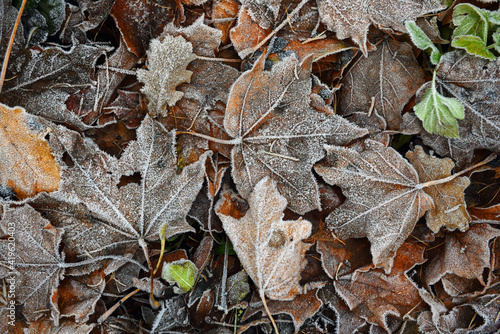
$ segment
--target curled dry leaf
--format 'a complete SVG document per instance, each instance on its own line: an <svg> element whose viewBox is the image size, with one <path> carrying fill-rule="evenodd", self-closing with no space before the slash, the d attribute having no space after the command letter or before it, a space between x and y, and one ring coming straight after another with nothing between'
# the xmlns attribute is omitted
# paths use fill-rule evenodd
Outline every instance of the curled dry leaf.
<svg viewBox="0 0 500 334"><path fill-rule="evenodd" d="M470 182L469 177L458 177L446 183L439 184L425 188L425 192L432 197L435 207L426 212L426 218L427 226L436 234L443 225L450 230L459 229L463 232L468 228L470 219L464 197L464 190L469 186ZM406 155L417 172L421 183L435 180L442 179L451 175L451 171L454 167L454 162L450 159L441 159L427 155L421 146L417 146L414 151L410 151Z"/></svg>
<svg viewBox="0 0 500 334"><path fill-rule="evenodd" d="M364 151L340 147L327 146L327 160L315 165L315 170L330 184L340 185L347 198L346 202L327 217L326 222L339 238L353 238L368 237L371 243L371 251L374 264L385 269L386 273L390 273L396 252L411 232L419 218L429 209L433 208L433 201L431 197L418 187L419 179L416 171L398 152L377 142L366 140Z"/></svg>
<svg viewBox="0 0 500 334"><path fill-rule="evenodd" d="M340 91L340 110L343 115L347 115L357 112L366 112L375 111L386 120L388 130L401 130L403 108L424 82L424 72L414 57L411 46L406 43L399 43L390 39L386 39L377 47L377 51L370 53L368 57L359 58L342 81L343 85Z"/></svg>
<svg viewBox="0 0 500 334"><path fill-rule="evenodd" d="M214 21L214 26L222 32L222 37L221 39L224 44L230 43L230 31L236 23L238 11L239 11L239 3L235 0L214 0L212 7L212 17Z"/></svg>
<svg viewBox="0 0 500 334"><path fill-rule="evenodd" d="M420 305L420 310L418 307L422 300L419 294L417 286L405 275L413 267L426 261L423 257L424 249L424 245L413 242L406 242L398 251L392 272L388 274L383 273L381 269L374 269L370 266L358 269L353 275L340 276L334 283L337 292L347 304L357 315L373 324L377 324L390 333L387 315L399 317L411 315L411 312L419 311L424 308L424 304Z"/></svg>
<svg viewBox="0 0 500 334"><path fill-rule="evenodd" d="M392 29L401 32L406 32L404 21L411 19L413 20L422 15L438 11L445 8L439 0L412 0L408 1L402 0L389 1L369 0L370 1L360 0L347 1L341 0L318 0L318 8L321 20L330 30L336 33L339 39L343 39L350 38L359 45L365 56L373 47L367 39L368 29L372 24L380 27Z"/></svg>
<svg viewBox="0 0 500 334"><path fill-rule="evenodd" d="M47 141L43 138L49 129L40 122L37 117L27 114L23 108L11 108L0 103L0 185L4 187L9 187L13 189L18 199L22 199L36 194L43 191L54 191L58 189L60 180L59 167L52 155Z"/></svg>
<svg viewBox="0 0 500 334"><path fill-rule="evenodd" d="M500 236L500 230L494 228L487 224L474 224L465 232L457 232L447 234L444 248L440 256L434 256L425 268L425 282L430 285L437 283L445 275L449 273L465 278L472 279L476 279L484 285L483 272L485 268L490 268L490 256L489 241L494 238Z"/></svg>
<svg viewBox="0 0 500 334"><path fill-rule="evenodd" d="M260 290L260 295L263 300L264 296L277 300L290 300L303 291L299 283L301 271L306 264L305 253L311 245L301 242L311 234L311 223L301 219L297 221L283 221L283 212L287 204L285 198L279 194L276 182L267 177L258 182L248 200L250 208L243 216L233 202L230 192L226 191L216 206L216 211L222 222L225 231L233 244L234 249L246 271Z"/></svg>
<svg viewBox="0 0 500 334"><path fill-rule="evenodd" d="M437 86L441 93L448 97L456 98L465 108L465 119L458 122L458 130L459 138L454 139L423 133L422 137L425 144L430 146L439 154L443 156L450 156L461 168L471 161L475 149L486 149L500 154L500 120L498 116L500 112L500 105L497 100L500 95L500 58L495 61L490 61L469 55L463 52L456 51L447 53L443 56L437 69ZM423 85L419 92L423 93L429 86Z"/></svg>
<svg viewBox="0 0 500 334"><path fill-rule="evenodd" d="M242 197L247 198L255 185L264 177L271 177L277 181L279 191L287 200L290 209L300 214L320 207L317 183L311 171L313 164L324 156L323 144L343 145L366 134L366 130L353 125L341 117L336 115L325 104L324 109L332 113L316 110L310 106L311 79L310 75L311 65L311 57L300 63L295 56L290 56L273 66L271 71L264 71L264 57L261 57L252 70L241 75L231 88L224 121L224 129L234 139L228 142L235 144L232 150L232 176Z"/></svg>

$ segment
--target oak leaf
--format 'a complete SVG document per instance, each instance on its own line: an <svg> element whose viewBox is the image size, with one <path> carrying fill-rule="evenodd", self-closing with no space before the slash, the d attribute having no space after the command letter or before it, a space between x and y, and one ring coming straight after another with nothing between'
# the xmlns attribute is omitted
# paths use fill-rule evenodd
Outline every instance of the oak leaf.
<svg viewBox="0 0 500 334"><path fill-rule="evenodd" d="M425 144L431 146L439 155L449 156L456 161L458 166L463 167L471 161L475 149L486 149L500 154L500 120L498 116L500 112L500 106L497 102L500 91L500 60L490 61L478 58L459 51L445 53L437 69L437 86L443 95L457 99L464 106L465 118L459 122L458 132L459 138L445 138L440 136L423 133L422 137ZM427 89L429 84L426 84L418 91L422 93Z"/></svg>
<svg viewBox="0 0 500 334"><path fill-rule="evenodd" d="M237 210L229 192L225 192L216 206L216 211L223 224L224 230L229 237L236 253L243 266L254 282L259 287L261 299L264 299L264 295L275 300L290 300L303 291L299 283L301 271L306 264L305 253L311 245L301 242L311 234L311 223L301 219L297 221L283 221L283 210L287 207L286 199L278 193L276 182L267 177L257 183L248 200L250 208L243 217Z"/></svg>
<svg viewBox="0 0 500 334"><path fill-rule="evenodd" d="M371 110L376 112L386 120L388 130L401 130L403 108L424 82L424 73L414 57L411 46L406 43L399 43L390 39L385 39L377 48L375 52L370 53L367 58L363 57L357 60L342 81L343 86L340 91L340 110L343 115L348 115L359 111L367 113Z"/></svg>
<svg viewBox="0 0 500 334"><path fill-rule="evenodd" d="M318 8L321 20L330 30L336 33L339 39L353 38L351 39L359 45L366 57L368 52L373 47L367 39L368 28L373 24L380 27L392 29L401 32L406 32L404 21L410 19L415 19L422 15L438 11L444 8L439 0L418 0L404 1L400 0L384 2L373 0L368 1L360 0L347 1L339 0L318 0Z"/></svg>
<svg viewBox="0 0 500 334"><path fill-rule="evenodd" d="M12 108L0 103L0 185L6 187L12 188L19 199L23 199L43 191L54 191L58 189L60 179L59 172L59 168L52 155L47 141L43 138L49 129L40 123L37 117L27 114L22 107Z"/></svg>
<svg viewBox="0 0 500 334"><path fill-rule="evenodd" d="M311 79L310 75L311 65L311 57L300 63L294 55L274 65L270 71L264 71L264 57L260 58L253 69L242 74L231 88L224 121L224 129L234 139L228 142L234 144L232 151L232 176L242 197L247 198L255 185L263 178L267 176L277 180L279 191L287 200L290 209L300 214L320 207L317 184L311 170L314 163L324 156L323 144L343 145L368 133L334 113L325 105L326 112L316 110L310 106Z"/></svg>

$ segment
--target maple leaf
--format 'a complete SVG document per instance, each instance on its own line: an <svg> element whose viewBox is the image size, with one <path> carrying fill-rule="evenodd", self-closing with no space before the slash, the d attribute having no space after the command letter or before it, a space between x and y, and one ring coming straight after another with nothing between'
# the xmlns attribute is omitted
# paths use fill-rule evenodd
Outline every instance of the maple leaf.
<svg viewBox="0 0 500 334"><path fill-rule="evenodd" d="M474 150L479 149L486 149L500 154L500 120L498 116L500 112L500 105L496 102L500 92L500 58L496 61L490 61L478 58L460 51L445 53L437 69L437 85L441 93L459 100L464 107L465 118L459 122L458 132L459 138L446 138L426 133L421 134L425 144L433 148L440 156L449 156L456 161L458 166L463 167L471 161ZM427 89L429 84L425 84L418 92L423 92Z"/></svg>
<svg viewBox="0 0 500 334"><path fill-rule="evenodd" d="M433 207L433 199L418 187L419 181L416 171L398 152L377 142L365 140L366 147L362 152L352 149L340 147L326 146L327 152L327 160L315 165L315 170L330 184L340 185L347 198L346 202L327 217L326 222L330 228L335 230L336 235L341 239L367 237L372 244L371 249L374 264L385 269L386 273L390 272L396 251L411 232L418 219L429 209Z"/></svg>
<svg viewBox="0 0 500 334"><path fill-rule="evenodd" d="M487 224L474 224L465 232L447 233L444 249L439 256L434 256L426 266L425 271L425 282L429 285L433 285L443 278L447 274L453 274L460 277L471 279L476 279L484 285L483 272L485 268L490 268L490 250L488 244L490 240L500 236L500 231Z"/></svg>
<svg viewBox="0 0 500 334"><path fill-rule="evenodd" d="M240 194L246 199L255 185L263 178L267 176L277 180L280 193L286 198L290 209L298 213L303 213L320 207L317 185L311 170L314 163L324 157L323 144L342 145L366 134L367 131L356 126L339 116L316 110L309 105L311 88L310 67L310 57L299 65L298 61L293 55L274 65L271 71L264 71L264 57L260 58L253 69L241 75L231 88L224 121L224 128L233 139L226 142L234 145L231 153L232 159L232 175Z"/></svg>
<svg viewBox="0 0 500 334"><path fill-rule="evenodd" d="M434 202L434 208L430 209L426 214L426 218L427 226L436 234L443 225L450 230L459 229L463 232L468 228L469 224L470 218L467 212L464 196L464 191L470 184L469 178L465 177L458 177L446 183L425 188L425 192L431 196ZM443 179L451 175L451 171L454 167L454 162L450 159L441 159L427 155L421 146L417 146L414 151L410 151L406 155L417 172L419 177L420 182L428 182L434 180Z"/></svg>
<svg viewBox="0 0 500 334"><path fill-rule="evenodd" d="M389 315L400 317L416 310L416 306L422 301L417 287L405 274L415 266L426 261L423 257L424 246L415 242L406 242L398 251L392 272L388 275L383 273L381 269L374 269L370 266L358 269L352 274L338 277L334 283L337 292L352 310L360 317L372 323L377 324L390 333L387 317Z"/></svg>
<svg viewBox="0 0 500 334"><path fill-rule="evenodd" d="M65 255L59 251L62 235L62 231L52 225L30 206L26 205L18 208L6 208L0 223L0 228L4 237L9 235L11 239L6 238L0 241L0 276L10 282L14 281L15 291L16 302L24 304L23 314L30 321L35 321L44 314L40 311L50 310L53 319L57 326L59 318L57 306L52 303L51 298L56 295L58 287L65 274ZM15 242L15 252L11 246Z"/></svg>
<svg viewBox="0 0 500 334"><path fill-rule="evenodd" d="M238 256L243 266L254 282L259 287L262 300L265 296L277 300L291 300L304 289L299 285L300 272L306 264L305 253L311 245L306 244L301 241L308 237L311 231L311 223L301 219L297 221L283 221L283 211L287 206L286 199L278 192L276 182L267 177L261 180L255 187L248 200L250 207L244 216L238 213L230 193L226 191L216 206L216 211L223 224L224 230L229 237Z"/></svg>
<svg viewBox="0 0 500 334"><path fill-rule="evenodd" d="M373 24L380 27L386 28L390 28L396 31L406 32L404 21L411 19L413 20L422 15L438 11L445 8L439 0L414 0L406 1L398 0L394 1L382 2L375 0L366 1L362 0L345 1L341 0L318 0L318 8L321 20L331 31L335 32L339 39L352 38L353 41L359 45L366 57L368 52L373 47L367 39L368 28Z"/></svg>
<svg viewBox="0 0 500 334"><path fill-rule="evenodd" d="M386 39L378 46L377 51L370 53L368 57L359 58L342 81L343 85L340 92L340 110L343 115L348 115L354 112L360 111L364 112L375 111L386 120L388 130L400 130L403 123L401 114L404 107L424 82L424 72L418 64L414 56L410 45L406 43L399 43L390 39Z"/></svg>
<svg viewBox="0 0 500 334"><path fill-rule="evenodd" d="M129 143L119 160L101 151L92 141L61 127L55 127L51 133L49 143L61 166L62 181L58 192L54 192L47 196L38 198L33 202L37 209L47 214L55 225L65 229L64 242L67 248L67 253L73 256L103 254L130 253L139 245L145 248L145 241L158 240L160 227L167 225L165 235L167 239L177 234L194 230L186 223L185 218L203 183L205 155L201 156L199 161L183 168L182 173L177 174L177 161L175 151L175 133L166 131L162 125L147 116L137 131L137 141ZM135 174L141 177L139 183L120 184L122 177Z"/></svg>
<svg viewBox="0 0 500 334"><path fill-rule="evenodd" d="M48 129L41 124L36 117L26 113L23 108L11 108L0 103L0 185L12 188L19 199L35 195L37 193L44 191L48 192L57 190L60 181L59 168L52 155L47 141L43 137Z"/></svg>

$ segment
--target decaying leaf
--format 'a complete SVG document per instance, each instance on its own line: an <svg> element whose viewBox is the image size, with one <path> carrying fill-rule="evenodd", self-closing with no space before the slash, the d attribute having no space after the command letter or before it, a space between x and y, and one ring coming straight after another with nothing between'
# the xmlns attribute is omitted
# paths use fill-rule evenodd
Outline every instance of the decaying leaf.
<svg viewBox="0 0 500 334"><path fill-rule="evenodd" d="M342 145L366 134L367 130L359 128L337 115L316 110L310 106L311 79L310 75L311 57L300 64L294 55L273 66L272 71L264 71L264 57L261 57L252 70L240 76L231 89L224 121L224 129L234 139L229 142L235 144L232 150L232 175L241 195L247 199L255 184L267 176L277 181L279 191L287 200L290 209L301 214L320 207L317 185L311 170L314 163L324 156L323 144ZM331 110L325 105L326 110Z"/></svg>
<svg viewBox="0 0 500 334"><path fill-rule="evenodd" d="M403 124L401 114L405 105L424 82L424 72L418 64L412 52L411 46L406 43L399 43L390 39L386 39L377 46L377 51L370 53L367 58L359 58L342 81L343 85L340 91L340 110L343 115L348 115L354 112L365 112L376 111L386 120L388 130L400 130Z"/></svg>
<svg viewBox="0 0 500 334"><path fill-rule="evenodd" d="M174 37L167 34L161 39L153 39L147 52L148 59L147 70L141 69L137 71L137 79L145 84L141 90L147 97L149 101L149 109L151 112L165 116L167 115L167 106L172 106L183 97L183 92L176 91L176 87L183 82L189 82L192 74L192 72L185 69L190 62L196 59L196 55L193 52L192 45L181 36Z"/></svg>
<svg viewBox="0 0 500 334"><path fill-rule="evenodd" d="M471 161L474 150L483 148L500 154L500 120L498 116L500 112L500 105L497 100L500 95L500 58L495 61L489 61L457 51L444 54L437 69L437 85L442 94L457 99L465 108L465 119L459 122L458 133L459 139L448 138L427 134L421 134L425 144L431 146L439 155L448 156L455 160L461 168Z"/></svg>
<svg viewBox="0 0 500 334"><path fill-rule="evenodd" d="M243 217L237 210L229 192L225 192L216 206L216 211L222 221L224 229L231 240L234 248L243 266L254 282L259 287L261 298L265 296L277 300L290 300L303 291L299 283L301 271L305 265L305 253L311 246L301 241L308 237L311 231L311 224L307 221L300 219L296 221L283 221L283 210L287 207L286 199L278 193L276 182L267 177L258 182L248 200L250 208Z"/></svg>
<svg viewBox="0 0 500 334"><path fill-rule="evenodd" d="M468 228L470 219L466 208L467 206L464 199L464 190L470 185L470 180L466 177L458 177L446 183L428 187L423 190L431 196L434 202L434 208L430 209L426 214L426 219L427 225L433 232L437 233L441 227L445 226L449 230L459 229L463 232ZM454 167L454 163L449 159L441 159L427 155L423 150L421 146L417 146L414 151L409 151L406 155L417 172L421 183L435 180L442 179L451 175L451 171Z"/></svg>
<svg viewBox="0 0 500 334"><path fill-rule="evenodd" d="M82 138L79 134L60 127L54 127L50 140L50 145L61 166L62 181L58 192L54 192L44 198L40 198L34 203L39 211L49 211L52 224L65 229L64 244L76 255L117 254L131 253L146 240L158 240L160 227L167 225L165 235L167 239L177 234L194 230L186 223L185 218L203 182L205 155L201 156L199 161L183 168L182 173L177 174L174 133L168 131L160 124L147 116L137 131L137 140L129 144L119 160L100 150L91 140ZM137 174L138 181L121 184L123 177Z"/></svg>
<svg viewBox="0 0 500 334"><path fill-rule="evenodd" d="M427 265L425 271L425 282L430 285L437 283L445 274L449 273L454 274L460 277L471 279L476 279L484 285L483 272L485 268L490 268L490 258L489 241L494 238L500 236L500 230L494 228L487 224L474 224L465 232L447 233L444 249L440 256L434 257Z"/></svg>
<svg viewBox="0 0 500 334"><path fill-rule="evenodd" d="M259 24L254 21L250 15L248 6L241 6L239 11L237 24L230 32L230 37L233 44L239 55L242 59L251 54L255 46L271 32L271 28L262 28Z"/></svg>
<svg viewBox="0 0 500 334"><path fill-rule="evenodd" d="M353 310L359 316L373 324L377 324L390 333L387 315L399 317L404 316L411 316L412 312L418 311L418 307L422 300L419 294L417 286L407 277L406 273L413 267L426 261L423 257L424 246L415 242L406 242L398 251L391 274L385 274L379 269L374 269L369 266L364 268L360 268L352 275L341 276L334 282L336 290L352 311ZM424 305L422 304L420 310Z"/></svg>
<svg viewBox="0 0 500 334"><path fill-rule="evenodd" d="M1 232L5 239L0 241L0 254L1 258L0 277L14 281L15 287L15 297L17 302L24 304L23 313L28 320L34 321L48 312L57 327L59 320L59 313L56 306L52 302L52 298L57 295L58 287L65 274L65 255L59 251L62 235L62 231L52 225L30 206L26 205L21 207L8 209L4 213L0 225ZM6 236L11 236L10 242ZM11 246L15 242L14 250Z"/></svg>
<svg viewBox="0 0 500 334"><path fill-rule="evenodd" d="M439 0L413 0L407 1L399 0L386 2L374 0L367 1L361 0L348 1L338 0L319 0L318 5L320 17L323 23L326 24L329 30L334 31L339 39L351 38L358 44L365 55L373 47L367 39L368 28L373 24L385 28L389 28L401 32L406 32L404 21L409 19L413 20L422 15L438 11L444 8Z"/></svg>
<svg viewBox="0 0 500 334"><path fill-rule="evenodd" d="M31 196L43 191L54 191L58 189L60 179L59 172L59 168L52 155L47 141L43 138L49 129L39 122L38 118L30 115L25 112L23 108L11 108L0 103L0 185L6 187L12 188L19 199Z"/></svg>

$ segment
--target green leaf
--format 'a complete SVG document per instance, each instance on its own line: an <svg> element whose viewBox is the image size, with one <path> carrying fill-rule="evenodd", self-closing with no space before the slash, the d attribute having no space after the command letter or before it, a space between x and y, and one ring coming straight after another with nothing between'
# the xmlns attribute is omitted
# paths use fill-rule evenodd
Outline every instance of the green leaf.
<svg viewBox="0 0 500 334"><path fill-rule="evenodd" d="M430 59L432 64L434 65L438 64L440 59L442 55L436 46L432 42L426 34L416 25L415 21L408 20L405 23L406 28L410 35L410 37L414 45L420 49L430 53Z"/></svg>
<svg viewBox="0 0 500 334"><path fill-rule="evenodd" d="M469 53L476 56L487 59L494 60L497 58L492 52L490 52L485 42L480 38L476 36L468 35L466 36L458 36L454 38L451 45L456 48L465 49Z"/></svg>
<svg viewBox="0 0 500 334"><path fill-rule="evenodd" d="M431 88L427 90L423 99L414 108L415 113L420 120L421 120L426 131L432 134L437 134L452 138L458 138L458 124L457 119L463 120L464 116L464 108L460 101L453 98L447 98L438 93L436 86L436 72L434 72Z"/></svg>
<svg viewBox="0 0 500 334"><path fill-rule="evenodd" d="M456 6L453 13L453 23L456 27L452 36L453 40L456 36L471 35L479 37L486 43L488 38L489 26L489 22L487 16L487 11L479 8L471 4L464 3Z"/></svg>
<svg viewBox="0 0 500 334"><path fill-rule="evenodd" d="M492 35L494 43L493 45L496 51L500 53L500 28Z"/></svg>
<svg viewBox="0 0 500 334"><path fill-rule="evenodd" d="M174 287L174 292L180 294L185 293L191 290L194 286L196 277L198 273L198 270L195 264L188 260L182 259L169 263L165 263L162 270L162 278L171 284L177 284L178 287Z"/></svg>

